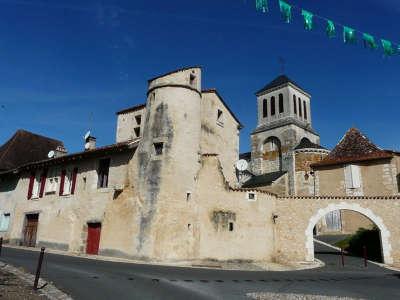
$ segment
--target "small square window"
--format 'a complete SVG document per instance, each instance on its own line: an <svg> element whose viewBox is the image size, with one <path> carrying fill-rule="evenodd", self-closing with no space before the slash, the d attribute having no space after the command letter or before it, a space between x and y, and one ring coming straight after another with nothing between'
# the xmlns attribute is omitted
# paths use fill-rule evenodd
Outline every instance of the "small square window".
<svg viewBox="0 0 400 300"><path fill-rule="evenodd" d="M256 201L256 194L252 192L248 192L247 195L248 202L249 201Z"/></svg>
<svg viewBox="0 0 400 300"><path fill-rule="evenodd" d="M161 142L157 142L159 143L154 143L154 147L155 153L157 156L160 155L164 154L163 153L163 143Z"/></svg>
<svg viewBox="0 0 400 300"><path fill-rule="evenodd" d="M233 231L234 229L234 223L233 222L229 222L229 231Z"/></svg>

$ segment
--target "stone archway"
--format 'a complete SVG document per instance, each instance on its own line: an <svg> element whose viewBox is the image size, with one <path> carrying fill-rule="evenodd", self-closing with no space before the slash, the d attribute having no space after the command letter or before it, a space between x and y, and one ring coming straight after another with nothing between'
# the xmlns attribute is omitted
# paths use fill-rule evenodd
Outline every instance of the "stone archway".
<svg viewBox="0 0 400 300"><path fill-rule="evenodd" d="M313 215L310 220L307 228L305 232L306 236L306 261L314 261L314 252L313 229L314 227L320 219L330 212L337 210L349 210L357 212L367 217L379 228L381 237L381 243L383 260L385 264L393 264L393 259L391 253L392 248L389 241L390 233L387 228L384 224L382 218L376 215L369 209L363 207L356 203L346 203L344 202L336 204L329 204L327 207L319 209L316 214Z"/></svg>

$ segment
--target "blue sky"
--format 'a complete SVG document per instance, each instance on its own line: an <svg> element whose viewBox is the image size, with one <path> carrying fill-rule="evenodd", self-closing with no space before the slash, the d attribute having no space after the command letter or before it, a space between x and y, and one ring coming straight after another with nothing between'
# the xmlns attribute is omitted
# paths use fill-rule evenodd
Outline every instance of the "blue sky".
<svg viewBox="0 0 400 300"><path fill-rule="evenodd" d="M115 141L116 111L145 101L147 79L180 67L198 65L203 67L203 88L216 87L245 126L241 135L241 151L248 151L250 143L249 135L256 125L256 99L253 93L280 74L279 56L286 60L286 74L312 94L313 127L321 134L321 143L332 148L350 127L356 126L377 144L387 149L400 149L399 132L400 97L398 93L399 81L400 56L384 58L381 50L371 51L364 49L360 42L355 46L343 45L340 32L337 38L330 40L325 37L323 24L317 22L315 31L307 32L303 29L301 16L295 11L292 24L284 24L280 17L276 0L270 0L270 13L264 14L256 13L253 0L214 0L192 1L175 0L95 1L76 0L62 1L0 0L0 143L6 141L17 129L22 128L62 140L70 152L83 150L83 134L90 126L100 145L110 144ZM396 0L369 0L359 1L331 0L327 1L293 0L292 3L338 22L400 43L400 2Z"/></svg>

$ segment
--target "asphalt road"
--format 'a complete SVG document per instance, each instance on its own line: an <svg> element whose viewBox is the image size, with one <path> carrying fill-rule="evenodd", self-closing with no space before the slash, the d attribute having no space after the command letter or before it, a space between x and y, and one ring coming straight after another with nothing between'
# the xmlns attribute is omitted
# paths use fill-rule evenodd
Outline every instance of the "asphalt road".
<svg viewBox="0 0 400 300"><path fill-rule="evenodd" d="M257 292L290 293L311 294L333 296L344 296L368 299L400 299L400 274L371 264L366 269L361 258L346 257L346 265L343 269L340 263L340 256L334 253L330 253L331 249L321 246L316 246L319 253L317 257L327 263L325 267L311 270L284 272L257 272L183 268L109 262L51 254L46 254L43 266L43 278L53 282L56 286L76 299L231 299L246 299L246 293ZM18 267L22 267L33 274L37 262L38 252L7 248L3 248L1 260Z"/></svg>

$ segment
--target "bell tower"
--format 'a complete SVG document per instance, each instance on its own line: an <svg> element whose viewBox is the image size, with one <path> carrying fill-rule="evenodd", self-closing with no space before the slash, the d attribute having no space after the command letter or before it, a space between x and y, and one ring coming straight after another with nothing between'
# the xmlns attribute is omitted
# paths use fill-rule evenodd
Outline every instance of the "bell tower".
<svg viewBox="0 0 400 300"><path fill-rule="evenodd" d="M311 102L311 95L309 94L297 84L285 75L281 75L268 84L256 93L258 109L258 120L256 129L251 133L252 147L252 172L256 175L281 172L283 174L287 172L289 175L289 194L292 194L294 183L294 167L293 150L300 142L302 138L306 138L312 142L319 145L320 141L319 136L312 127Z"/></svg>

